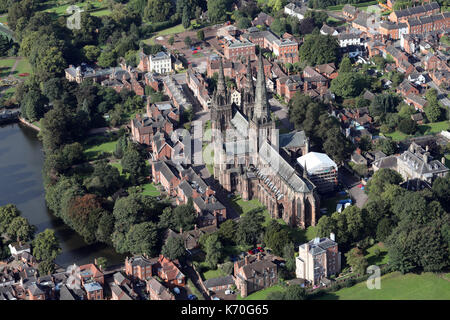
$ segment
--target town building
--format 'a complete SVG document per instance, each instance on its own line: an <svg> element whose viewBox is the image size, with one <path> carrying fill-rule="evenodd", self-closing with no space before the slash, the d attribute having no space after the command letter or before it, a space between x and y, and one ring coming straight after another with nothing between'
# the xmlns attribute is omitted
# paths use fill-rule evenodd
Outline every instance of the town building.
<svg viewBox="0 0 450 320"><path fill-rule="evenodd" d="M243 260L237 261L234 264L234 273L233 273L236 286L240 293L241 297L245 298L252 293L272 286L278 283L277 265L273 261L273 257L259 253L255 256L245 256Z"/></svg>
<svg viewBox="0 0 450 320"><path fill-rule="evenodd" d="M168 288L167 288L153 277L152 277L146 280L146 289L149 294L149 299L152 300L175 300L175 298Z"/></svg>
<svg viewBox="0 0 450 320"><path fill-rule="evenodd" d="M232 275L227 275L229 276L225 276L216 278L212 278L205 281L204 282L205 287L210 291L215 292L231 289L232 286L235 285L234 279Z"/></svg>
<svg viewBox="0 0 450 320"><path fill-rule="evenodd" d="M147 55L141 51L139 54L139 58L138 69L144 72L154 72L160 74L164 74L172 72L172 66L170 53L168 53L161 51L156 54L152 55Z"/></svg>
<svg viewBox="0 0 450 320"><path fill-rule="evenodd" d="M314 285L318 285L325 279L340 272L341 268L341 254L338 250L338 245L335 241L335 236L332 232L329 238L316 238L299 246L299 254L296 258L296 277L307 280Z"/></svg>
<svg viewBox="0 0 450 320"><path fill-rule="evenodd" d="M317 188L319 192L324 193L333 191L336 189L338 182L338 168L335 162L328 157L325 153L310 152L302 156L297 159L298 163L302 166L304 172Z"/></svg>
<svg viewBox="0 0 450 320"><path fill-rule="evenodd" d="M396 10L389 14L389 20L393 22L403 22L410 18L415 18L423 16L426 16L434 14L439 13L440 7L437 2L432 2L419 6L411 7L404 9L400 10Z"/></svg>
<svg viewBox="0 0 450 320"><path fill-rule="evenodd" d="M382 158L376 161L374 161L372 165L374 172L383 168L388 168L396 171L401 174L404 180L418 179L426 181L430 183L436 178L446 176L450 170L441 162L433 159L427 149L423 149L421 146L414 142L410 144L409 148L400 155L394 155Z"/></svg>
<svg viewBox="0 0 450 320"><path fill-rule="evenodd" d="M296 17L299 21L303 20L307 11L308 10L306 6L299 6L296 4L292 2L291 2L284 7L284 13L291 16Z"/></svg>

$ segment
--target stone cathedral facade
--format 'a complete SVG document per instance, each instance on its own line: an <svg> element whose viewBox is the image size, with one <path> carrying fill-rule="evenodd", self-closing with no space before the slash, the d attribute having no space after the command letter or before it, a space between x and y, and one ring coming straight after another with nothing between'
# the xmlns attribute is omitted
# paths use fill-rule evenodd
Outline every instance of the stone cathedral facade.
<svg viewBox="0 0 450 320"><path fill-rule="evenodd" d="M214 176L226 191L239 193L243 200L257 199L267 208L272 218L281 218L290 225L304 228L315 225L318 219L319 205L319 199L314 184L302 173L302 169L296 165L296 158L308 152L309 143L303 131L296 131L285 134L279 134L271 115L271 110L267 97L262 58L260 54L258 64L257 77L255 86L249 60L244 88L241 93L241 104L238 108L231 100L231 93L226 87L222 61L220 63L217 87L213 95L211 110L211 122L213 131L212 140L214 151Z"/></svg>

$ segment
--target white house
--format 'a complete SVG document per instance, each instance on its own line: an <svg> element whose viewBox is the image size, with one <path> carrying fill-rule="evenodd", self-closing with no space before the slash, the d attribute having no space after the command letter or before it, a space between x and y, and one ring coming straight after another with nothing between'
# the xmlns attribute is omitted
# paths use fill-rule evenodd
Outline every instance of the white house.
<svg viewBox="0 0 450 320"><path fill-rule="evenodd" d="M426 80L426 79L424 75L417 72L413 72L408 76L408 80L411 82L416 83L414 84L420 85L425 84Z"/></svg>
<svg viewBox="0 0 450 320"><path fill-rule="evenodd" d="M11 243L13 244L9 244L8 247L10 251L12 256L16 257L21 254L25 252L31 253L30 245L25 243L26 244L16 243Z"/></svg>
<svg viewBox="0 0 450 320"><path fill-rule="evenodd" d="M304 16L307 10L305 7L300 7L293 3L290 3L284 7L284 13L288 15L296 17L299 21L300 20L304 19Z"/></svg>
<svg viewBox="0 0 450 320"><path fill-rule="evenodd" d="M337 36L339 43L340 47L346 47L350 45L361 45L361 38L358 34L352 33L346 33L344 34L340 34Z"/></svg>
<svg viewBox="0 0 450 320"><path fill-rule="evenodd" d="M161 74L172 72L172 67L170 54L165 52L158 52L158 53L154 55L150 55L149 59L150 65L150 72L155 72Z"/></svg>

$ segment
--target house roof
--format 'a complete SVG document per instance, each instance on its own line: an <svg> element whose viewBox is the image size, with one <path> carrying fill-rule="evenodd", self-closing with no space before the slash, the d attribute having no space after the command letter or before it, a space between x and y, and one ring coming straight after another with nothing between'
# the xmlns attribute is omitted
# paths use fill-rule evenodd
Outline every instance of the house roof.
<svg viewBox="0 0 450 320"><path fill-rule="evenodd" d="M205 281L204 280L204 284L207 289L219 286L232 285L234 284L234 281L233 276L229 275L227 276L209 279Z"/></svg>
<svg viewBox="0 0 450 320"><path fill-rule="evenodd" d="M288 148L292 148L301 147L305 145L307 141L307 139L304 131L295 131L288 133L279 135L279 141L280 147Z"/></svg>

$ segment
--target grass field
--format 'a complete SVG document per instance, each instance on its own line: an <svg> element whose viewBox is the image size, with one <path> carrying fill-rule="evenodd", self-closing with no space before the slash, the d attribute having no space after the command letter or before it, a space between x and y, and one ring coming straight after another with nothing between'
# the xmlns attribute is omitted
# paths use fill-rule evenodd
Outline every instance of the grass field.
<svg viewBox="0 0 450 320"><path fill-rule="evenodd" d="M379 243L380 244L376 244L371 247L367 249L367 253L365 257L370 265L382 265L387 264L389 259L388 260L387 250L383 244ZM380 251L380 255L377 257L375 254L375 250L378 248Z"/></svg>
<svg viewBox="0 0 450 320"><path fill-rule="evenodd" d="M285 289L279 285L274 285L274 286L267 288L263 290L258 291L249 295L245 298L242 298L239 293L239 295L237 295L237 300L264 300L266 299L268 294L272 292L284 291L283 290Z"/></svg>
<svg viewBox="0 0 450 320"><path fill-rule="evenodd" d="M154 196L158 196L161 194L159 190L157 189L155 185L151 183L147 183L147 184L142 185L143 190L142 193L143 195Z"/></svg>
<svg viewBox="0 0 450 320"><path fill-rule="evenodd" d="M366 285L366 281L349 288L345 288L333 293L328 294L319 298L322 300L401 300L446 300L450 299L450 282L447 274L441 276L433 273L424 273L420 275L410 273L403 275L398 272L394 272L385 275L381 277L381 289L377 289L369 290Z"/></svg>
<svg viewBox="0 0 450 320"><path fill-rule="evenodd" d="M116 147L117 141L117 140L110 141L106 140L107 138L99 136L95 136L87 139L85 143L85 148L84 152L86 156L89 161L96 160L100 154L104 152L109 153L115 152L114 151Z"/></svg>
<svg viewBox="0 0 450 320"><path fill-rule="evenodd" d="M14 64L16 60L15 58L7 58L5 59L1 59L0 62L0 77L7 77L9 74L11 70L11 68Z"/></svg>
<svg viewBox="0 0 450 320"><path fill-rule="evenodd" d="M174 26L160 31L155 35L148 39L144 40L144 43L152 45L154 44L154 39L157 37L161 36L165 36L173 34L180 33L184 32L186 30L181 23L178 25Z"/></svg>
<svg viewBox="0 0 450 320"><path fill-rule="evenodd" d="M31 74L32 72L32 68L29 62L26 58L22 58L18 63L15 71L16 71L15 75L19 78L26 78L24 77L19 77L18 75L23 73L27 73Z"/></svg>
<svg viewBox="0 0 450 320"><path fill-rule="evenodd" d="M443 130L449 130L450 128L450 122L448 121L442 121L440 122L430 123L417 126L417 130L415 136L427 135L441 132ZM391 133L385 134L384 133L385 136L390 137L395 141L401 141L406 139L411 136L405 134L397 130Z"/></svg>
<svg viewBox="0 0 450 320"><path fill-rule="evenodd" d="M355 4L351 4L351 5L361 9L364 10L366 9L364 8L371 6L371 5L375 5L379 2L375 1L368 1L370 2L366 2ZM331 6L330 6L326 8L326 10L333 11L341 11L344 6L344 4L339 5Z"/></svg>
<svg viewBox="0 0 450 320"><path fill-rule="evenodd" d="M74 5L79 7L85 11L86 12L87 11L86 7L90 2L92 5L93 7L94 8L88 11L98 13L102 11L110 11L106 9L107 5L106 1L93 0L91 1L81 1L74 4ZM67 12L67 8L72 5L67 3L68 4L59 5L55 5L45 10L47 12L51 12L56 14L59 16L63 15L67 15L71 14ZM99 10L99 9L103 9L104 10Z"/></svg>
<svg viewBox="0 0 450 320"><path fill-rule="evenodd" d="M223 277L227 275L222 271L223 270L217 269L215 270L208 270L208 271L203 273L202 276L203 276L203 280L206 280L214 278Z"/></svg>
<svg viewBox="0 0 450 320"><path fill-rule="evenodd" d="M3 14L5 15L0 16L0 23L6 24L7 26L7 14Z"/></svg>

